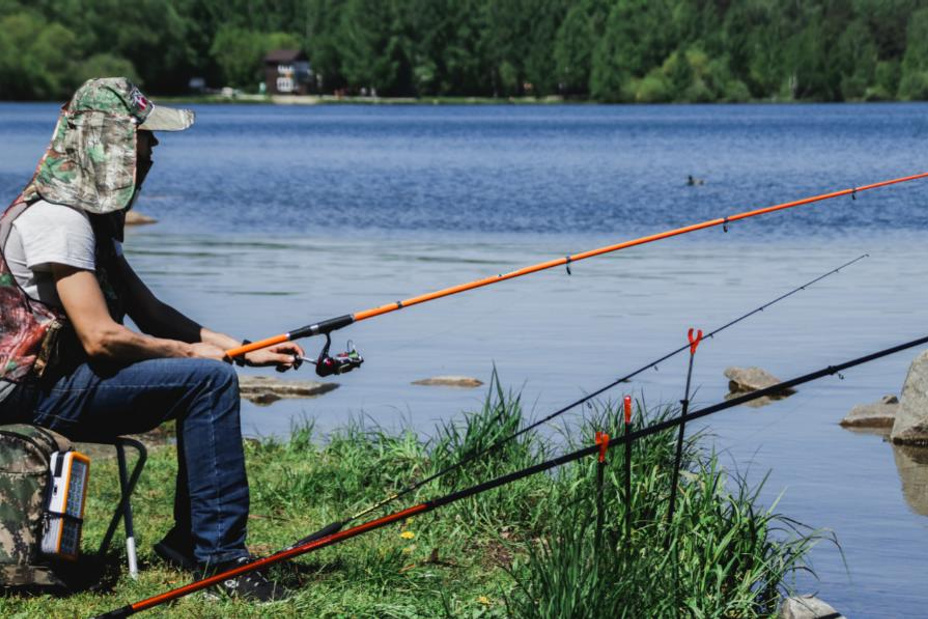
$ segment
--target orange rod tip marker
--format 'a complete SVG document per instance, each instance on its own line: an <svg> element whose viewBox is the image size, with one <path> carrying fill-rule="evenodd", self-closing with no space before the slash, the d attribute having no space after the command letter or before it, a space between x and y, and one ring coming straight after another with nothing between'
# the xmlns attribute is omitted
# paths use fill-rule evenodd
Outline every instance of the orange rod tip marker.
<svg viewBox="0 0 928 619"><path fill-rule="evenodd" d="M689 328L688 333L688 338L690 346L690 352L691 356L694 355L703 337L703 331L700 329Z"/></svg>
<svg viewBox="0 0 928 619"><path fill-rule="evenodd" d="M610 436L604 432L596 431L595 442L599 447L598 463L605 463L606 453L609 447Z"/></svg>
<svg viewBox="0 0 928 619"><path fill-rule="evenodd" d="M632 400L631 396L627 395L624 398L624 408L625 424L627 425L631 423L632 411Z"/></svg>

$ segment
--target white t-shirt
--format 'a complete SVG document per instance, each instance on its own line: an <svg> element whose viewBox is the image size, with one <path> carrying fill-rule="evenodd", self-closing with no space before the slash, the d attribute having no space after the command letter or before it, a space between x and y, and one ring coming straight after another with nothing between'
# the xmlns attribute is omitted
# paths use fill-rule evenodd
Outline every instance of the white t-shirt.
<svg viewBox="0 0 928 619"><path fill-rule="evenodd" d="M61 264L91 271L95 271L95 236L88 216L82 210L38 200L15 219L2 252L12 274L28 296L45 304L61 308L61 303L55 286L51 264ZM15 385L5 380L0 380L0 402L10 393ZM121 244L114 241L117 255L121 255Z"/></svg>
<svg viewBox="0 0 928 619"><path fill-rule="evenodd" d="M28 296L49 305L61 307L52 273L52 264L61 264L91 271L95 270L95 239L93 230L87 214L80 210L39 200L14 220L4 251L4 256L11 271L17 282L25 291ZM117 242L117 253L121 249Z"/></svg>

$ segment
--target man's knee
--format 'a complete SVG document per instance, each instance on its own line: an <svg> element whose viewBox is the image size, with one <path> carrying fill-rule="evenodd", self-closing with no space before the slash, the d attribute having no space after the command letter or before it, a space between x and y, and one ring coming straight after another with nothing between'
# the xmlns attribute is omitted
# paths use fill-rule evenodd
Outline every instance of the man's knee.
<svg viewBox="0 0 928 619"><path fill-rule="evenodd" d="M239 385L238 380L238 375L233 365L225 362L213 360L205 360L211 365L211 375L216 386L234 390L237 394Z"/></svg>
<svg viewBox="0 0 928 619"><path fill-rule="evenodd" d="M226 385L237 386L238 377L233 365L228 363L212 359L188 359L183 362L188 366L188 370L200 380L209 380L217 385Z"/></svg>
<svg viewBox="0 0 928 619"><path fill-rule="evenodd" d="M237 428L240 406L238 380L238 376L234 368L229 364L214 360L196 358L188 368L191 391L187 392L193 397L187 415L200 419L207 418L217 422L221 419L228 420Z"/></svg>
<svg viewBox="0 0 928 619"><path fill-rule="evenodd" d="M214 391L222 393L227 392L238 398L238 377L237 373L232 365L221 361L209 359L188 359L183 361L186 371L186 381L190 386L201 390Z"/></svg>

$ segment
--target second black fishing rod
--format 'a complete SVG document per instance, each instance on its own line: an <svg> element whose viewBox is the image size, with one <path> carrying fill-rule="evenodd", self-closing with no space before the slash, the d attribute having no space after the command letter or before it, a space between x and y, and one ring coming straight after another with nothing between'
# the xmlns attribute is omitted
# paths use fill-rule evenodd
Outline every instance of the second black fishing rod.
<svg viewBox="0 0 928 619"><path fill-rule="evenodd" d="M479 458L492 452L529 431L599 396L620 384L628 381L649 369L654 368L680 353L692 349L692 342L688 343L676 349L595 391L569 404L541 419L495 442L482 450L475 451L465 455L457 462L386 497L381 501L358 512L344 520L333 522L297 542L295 546L335 533L354 521L379 509L415 491L429 483ZM702 339L712 338L716 335L775 304L868 257L870 254L863 254L795 288L707 333Z"/></svg>
<svg viewBox="0 0 928 619"><path fill-rule="evenodd" d="M202 579L98 616L98 619L112 619L126 617L157 606L220 583L225 580L318 550L417 515L423 514L462 500L600 452L602 448L601 442L591 445L546 461L410 507L329 535L298 545L207 578ZM690 413L686 420L695 420L831 375L928 343L928 335L835 365L830 365L803 375ZM606 444L605 450L671 429L680 424L680 418L672 418L624 435Z"/></svg>

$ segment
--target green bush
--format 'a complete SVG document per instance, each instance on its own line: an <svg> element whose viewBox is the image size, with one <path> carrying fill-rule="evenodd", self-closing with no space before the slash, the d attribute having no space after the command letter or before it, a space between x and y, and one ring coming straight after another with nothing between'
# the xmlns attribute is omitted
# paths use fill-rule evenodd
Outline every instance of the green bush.
<svg viewBox="0 0 928 619"><path fill-rule="evenodd" d="M662 103L672 100L672 90L671 85L660 69L655 69L642 79L639 83L635 93L635 101L639 103Z"/></svg>
<svg viewBox="0 0 928 619"><path fill-rule="evenodd" d="M723 100L727 102L746 102L750 100L750 92L746 84L739 80L733 80L725 84Z"/></svg>
<svg viewBox="0 0 928 619"><path fill-rule="evenodd" d="M76 73L77 80L80 84L91 78L117 76L127 77L137 84L143 84L135 68L131 62L123 58L108 53L94 54L78 66Z"/></svg>

